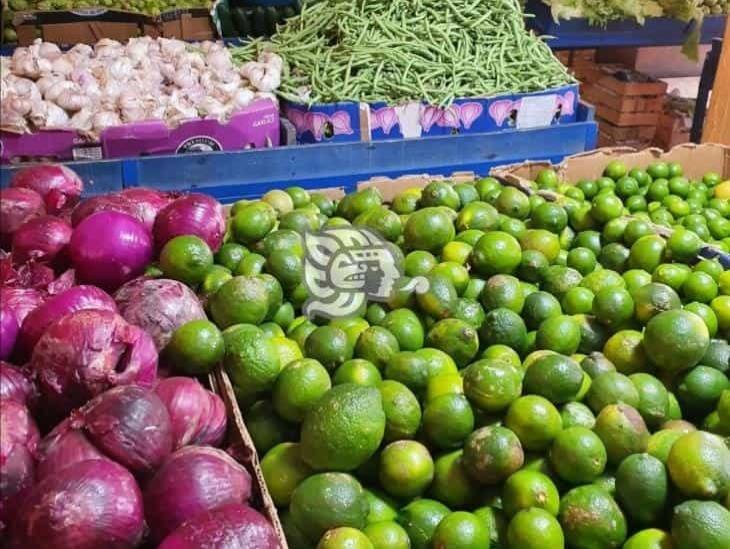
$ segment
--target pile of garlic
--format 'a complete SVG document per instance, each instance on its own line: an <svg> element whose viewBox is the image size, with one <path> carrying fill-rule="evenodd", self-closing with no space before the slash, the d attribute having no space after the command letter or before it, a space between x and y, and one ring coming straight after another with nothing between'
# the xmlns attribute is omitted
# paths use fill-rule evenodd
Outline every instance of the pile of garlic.
<svg viewBox="0 0 730 549"><path fill-rule="evenodd" d="M282 59L275 54L263 53L258 60L234 67L229 51L222 43L210 42L191 44L178 40L143 37L130 39L126 45L110 39L102 39L93 47L80 43L64 53L55 44L38 40L31 46L17 48L11 57L0 57L0 129L20 133L32 132L41 129L74 129L93 139L97 139L101 131L107 127L147 120L162 120L172 127L185 120L200 118L215 118L224 122L234 112L263 97L278 102L274 93L281 82Z"/></svg>

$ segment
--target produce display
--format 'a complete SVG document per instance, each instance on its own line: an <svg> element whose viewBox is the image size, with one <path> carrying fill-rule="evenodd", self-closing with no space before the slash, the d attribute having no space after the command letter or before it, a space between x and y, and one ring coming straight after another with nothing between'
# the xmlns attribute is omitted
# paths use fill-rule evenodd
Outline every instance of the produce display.
<svg viewBox="0 0 730 549"><path fill-rule="evenodd" d="M720 15L728 12L728 3L724 0L640 0L633 2L626 2L614 0L541 0L550 7L555 20L579 18L587 18L592 24L603 25L616 20L633 19L642 24L647 18L658 17L671 17L686 21L697 18L702 14L711 15Z"/></svg>
<svg viewBox="0 0 730 549"><path fill-rule="evenodd" d="M0 57L0 75L2 130L23 133L46 129L74 129L95 141L105 128L148 120L162 120L172 127L187 119L212 118L224 121L234 112L261 98L277 99L274 94L280 82L281 60L276 54L266 53L257 58L250 58L239 68L233 64L229 50L222 43L206 42L192 45L180 40L144 37L131 39L125 44L103 38L93 47L80 44L63 53L55 44L38 40L32 46L16 48L11 57Z"/></svg>
<svg viewBox="0 0 730 549"><path fill-rule="evenodd" d="M235 448L226 452L228 419L224 401L191 376L209 373L222 356L224 342L221 333L208 319L195 289L179 281L144 274L165 243L192 238L219 248L225 227L222 206L207 196L167 194L141 188L80 202L84 182L71 170L62 166L42 165L19 171L8 188L0 190L1 237L0 268L0 544L4 547L88 548L157 546L169 549L216 547L280 548L276 531L254 499L254 474L235 459ZM188 354L191 338L196 344L193 357Z"/></svg>
<svg viewBox="0 0 730 549"><path fill-rule="evenodd" d="M18 547L100 547L114 539L127 548L146 543L177 547L278 547L273 529L247 504L252 492L250 473L221 449L226 423L221 401L192 378L221 365L230 378L261 462L262 472L292 548L623 548L720 549L730 544L730 343L730 279L718 260L698 258L706 244L726 252L730 246L730 182L711 172L690 181L679 164L660 162L632 168L612 160L599 179L565 183L549 168L522 190L490 178L455 185L443 180L399 192L388 204L374 186L336 200L295 187L267 192L261 199L236 201L226 217L220 203L203 195L167 195L143 188L80 202L81 182L70 170L47 166L21 171L0 196L0 204L11 222L3 232L2 359L24 367L2 363L1 380L4 535ZM366 226L386 239L404 275L386 302L368 302L354 315L326 320L301 313L308 294L304 281L305 231ZM73 494L84 513L72 513L60 494ZM88 528L106 515L108 528ZM17 237L40 226L35 239ZM407 283L423 276L429 285ZM59 223L35 225L51 216Z"/></svg>
<svg viewBox="0 0 730 549"><path fill-rule="evenodd" d="M517 0L500 0L485 2L418 0L391 0L383 1L338 0L323 2L308 2L303 5L301 14L288 20L268 42L258 40L234 50L234 57L253 58L260 51L273 51L286 60L279 96L297 102L382 101L394 104L423 99L432 105L448 106L457 97L487 97L500 94L534 92L575 82L542 39L525 30L522 10Z"/></svg>

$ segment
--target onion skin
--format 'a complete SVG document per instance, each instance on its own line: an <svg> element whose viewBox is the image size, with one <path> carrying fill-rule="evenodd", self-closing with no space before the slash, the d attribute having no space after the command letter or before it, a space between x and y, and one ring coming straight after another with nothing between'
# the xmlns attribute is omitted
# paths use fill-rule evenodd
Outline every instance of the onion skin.
<svg viewBox="0 0 730 549"><path fill-rule="evenodd" d="M158 249L162 248L166 242L177 236L188 235L198 236L206 242L213 252L217 251L221 246L226 229L226 225L222 205L210 196L198 193L195 193L179 198L168 205L158 214L154 227L155 243Z"/></svg>
<svg viewBox="0 0 730 549"><path fill-rule="evenodd" d="M138 386L127 385L113 388L98 396L72 415L74 424L82 422L87 438L108 457L135 473L146 474L156 470L172 451L172 428L169 414L164 404L154 392Z"/></svg>
<svg viewBox="0 0 730 549"><path fill-rule="evenodd" d="M5 400L12 400L31 408L35 405L37 398L37 389L26 372L6 362L0 361L0 401Z"/></svg>
<svg viewBox="0 0 730 549"><path fill-rule="evenodd" d="M108 459L90 442L83 432L72 427L71 420L66 419L58 425L47 435L41 441L38 447L38 454L36 472L37 481L42 481L45 477L51 476L68 467L84 461L93 460L104 460Z"/></svg>
<svg viewBox="0 0 730 549"><path fill-rule="evenodd" d="M147 520L154 541L160 541L183 523L206 511L212 510L231 503L245 503L251 496L251 476L244 467L223 451L211 447L189 446L180 449L173 453L147 484L144 494L144 506Z"/></svg>
<svg viewBox="0 0 730 549"><path fill-rule="evenodd" d="M42 198L45 204L46 211L51 214L57 213L64 209L73 207L78 202L83 189L83 181L72 169L60 164L49 164L45 163L22 169L15 173L10 182L10 188L26 188L37 192Z"/></svg>
<svg viewBox="0 0 730 549"><path fill-rule="evenodd" d="M159 545L158 549L198 549L202 548L215 549L279 549L280 545L276 533L271 525L264 516L247 505L231 504L199 515L180 526Z"/></svg>
<svg viewBox="0 0 730 549"><path fill-rule="evenodd" d="M0 360L5 360L11 356L16 342L19 330L18 322L14 313L10 308L0 304Z"/></svg>
<svg viewBox="0 0 730 549"><path fill-rule="evenodd" d="M227 421L225 408L222 399L217 395L207 390L194 378L182 377L171 377L160 381L155 388L155 392L159 397L166 407L170 415L173 435L173 447L177 449L190 444L218 446L222 443L225 434Z"/></svg>
<svg viewBox="0 0 730 549"><path fill-rule="evenodd" d="M74 312L65 316L49 326L34 348L30 364L36 374L40 392L44 399L44 408L57 415L63 416L110 388L119 385L137 384L151 388L156 378L157 366L157 355L151 338L141 329L128 323L120 316L110 311L91 309Z"/></svg>
<svg viewBox="0 0 730 549"><path fill-rule="evenodd" d="M70 240L73 229L65 221L53 216L45 216L29 220L16 230L12 239L12 250L14 261L19 264L32 260L43 262L53 262L58 265L64 265L66 258L64 253Z"/></svg>
<svg viewBox="0 0 730 549"><path fill-rule="evenodd" d="M95 309L117 312L116 304L111 296L98 287L86 285L75 286L52 297L27 315L21 326L19 337L19 345L22 351L28 355L31 354L36 344L48 327L56 321L68 314L82 310Z"/></svg>
<svg viewBox="0 0 730 549"><path fill-rule="evenodd" d="M33 190L24 188L5 188L0 190L0 246L4 249L9 250L11 246L12 237L16 230L29 220L45 215L46 211L42 196Z"/></svg>
<svg viewBox="0 0 730 549"><path fill-rule="evenodd" d="M44 297L38 290L31 288L18 288L4 287L0 289L0 304L4 309L8 309L14 313L18 326L22 327L23 321L29 313L41 305L44 301Z"/></svg>
<svg viewBox="0 0 730 549"><path fill-rule="evenodd" d="M127 283L116 291L114 295L120 315L127 321L144 329L153 339L158 352L166 346L176 329L190 321L207 318L204 310L198 298L192 290L184 284L178 281L167 279L152 279L141 277Z"/></svg>
<svg viewBox="0 0 730 549"><path fill-rule="evenodd" d="M140 275L152 260L153 248L151 235L140 221L129 215L117 212L106 211L96 213L86 218L75 228L69 244L71 261L80 282L99 286L109 291L113 291L126 282Z"/></svg>
<svg viewBox="0 0 730 549"><path fill-rule="evenodd" d="M72 226L76 226L92 214L102 211L113 211L127 214L137 219L151 232L158 213L174 199L173 195L151 189L141 188L125 189L123 192L96 196L83 201L74 208L71 218Z"/></svg>
<svg viewBox="0 0 730 549"><path fill-rule="evenodd" d="M74 464L39 482L26 497L12 526L12 548L42 547L46 549L74 549L133 548L141 543L145 529L141 494L134 478L126 469L108 460L91 460Z"/></svg>
<svg viewBox="0 0 730 549"><path fill-rule="evenodd" d="M38 429L26 406L14 400L4 399L0 401L0 532L4 525L13 522L17 504L23 497L34 481L34 458L36 454L40 436Z"/></svg>

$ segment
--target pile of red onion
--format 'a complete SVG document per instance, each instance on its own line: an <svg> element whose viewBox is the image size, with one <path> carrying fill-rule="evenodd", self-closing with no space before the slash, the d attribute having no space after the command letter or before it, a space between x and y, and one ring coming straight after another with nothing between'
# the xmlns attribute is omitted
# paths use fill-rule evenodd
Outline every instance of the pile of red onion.
<svg viewBox="0 0 730 549"><path fill-rule="evenodd" d="M146 546L150 541L166 548L219 547L279 548L277 536L269 521L249 505L253 480L245 467L219 448L226 438L227 416L223 400L191 377L159 377L158 356L179 326L207 316L196 294L179 281L142 277L161 246L174 236L192 234L202 238L216 251L221 245L226 226L221 204L203 194L180 195L139 188L80 201L84 183L70 168L47 163L18 171L7 189L0 190L0 502L0 545L62 549Z"/></svg>

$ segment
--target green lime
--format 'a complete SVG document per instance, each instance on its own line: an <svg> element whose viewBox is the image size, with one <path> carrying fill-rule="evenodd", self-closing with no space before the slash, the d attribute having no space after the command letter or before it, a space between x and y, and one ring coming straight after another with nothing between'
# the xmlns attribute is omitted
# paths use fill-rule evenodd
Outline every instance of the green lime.
<svg viewBox="0 0 730 549"><path fill-rule="evenodd" d="M677 440L671 448L667 462L667 467L673 483L687 498L708 499L713 499L725 496L730 488L730 451L724 443L721 437L702 431L695 431L686 434Z"/></svg>
<svg viewBox="0 0 730 549"><path fill-rule="evenodd" d="M298 443L285 442L277 445L270 449L263 457L261 461L261 470L268 489L274 503L279 507L285 507L289 505L293 491L302 481L314 472L302 461Z"/></svg>
<svg viewBox="0 0 730 549"><path fill-rule="evenodd" d="M634 373L629 378L637 390L639 398L637 409L648 426L652 429L656 429L668 419L669 401L669 394L662 382L652 375L645 373Z"/></svg>
<svg viewBox="0 0 730 549"><path fill-rule="evenodd" d="M663 259L666 245L664 239L656 235L647 235L639 238L632 244L628 262L629 268L636 269L642 269L648 272L653 272Z"/></svg>
<svg viewBox="0 0 730 549"><path fill-rule="evenodd" d="M298 430L296 426L285 421L275 413L272 403L268 400L260 400L251 405L246 414L246 425L255 447L259 455L263 455L273 447L283 442L290 441L294 441L298 435Z"/></svg>
<svg viewBox="0 0 730 549"><path fill-rule="evenodd" d="M668 165L664 162L659 161L653 163L649 165L647 169L647 173L654 179L663 178L668 178L670 175L670 171Z"/></svg>
<svg viewBox="0 0 730 549"><path fill-rule="evenodd" d="M694 271L688 275L681 289L684 298L688 301L693 301L701 303L709 303L718 295L718 286L712 276L704 272L698 271Z"/></svg>
<svg viewBox="0 0 730 549"><path fill-rule="evenodd" d="M392 521L396 519L398 515L397 508L397 502L379 490L371 489L365 489L365 495L368 501L369 512L366 520L368 524L372 524L385 521Z"/></svg>
<svg viewBox="0 0 730 549"><path fill-rule="evenodd" d="M330 529L347 526L360 529L365 527L365 522L368 512L368 501L361 486L357 480L349 474L341 473L323 473L310 476L302 481L296 488L291 496L291 503L289 509L293 523L313 542L317 541Z"/></svg>
<svg viewBox="0 0 730 549"><path fill-rule="evenodd" d="M511 403L519 397L522 389L522 377L519 369L498 359L482 359L471 364L464 373L464 392L470 402L480 409L489 412L497 412L507 408Z"/></svg>
<svg viewBox="0 0 730 549"><path fill-rule="evenodd" d="M216 292L223 284L232 278L232 273L227 269L219 265L214 265L210 268L209 268L201 282L199 290L202 295L209 296Z"/></svg>
<svg viewBox="0 0 730 549"><path fill-rule="evenodd" d="M292 186L285 189L284 190L291 198L294 208L300 208L309 204L311 199L309 194L306 190L301 187L296 186Z"/></svg>
<svg viewBox="0 0 730 549"><path fill-rule="evenodd" d="M623 212L623 204L618 196L611 193L599 193L592 201L591 215L598 223L606 223L613 219L620 217Z"/></svg>
<svg viewBox="0 0 730 549"><path fill-rule="evenodd" d="M527 250L523 252L521 262L517 271L520 278L527 281L534 282L538 282L541 280L543 270L549 266L549 262L545 256L540 252L536 250Z"/></svg>
<svg viewBox="0 0 730 549"><path fill-rule="evenodd" d="M363 386L376 387L382 380L380 372L371 362L361 359L352 359L345 362L336 369L332 377L332 385L338 385L348 383L352 383Z"/></svg>
<svg viewBox="0 0 730 549"><path fill-rule="evenodd" d="M524 448L529 451L538 451L547 449L562 428L562 422L560 414L553 404L545 398L535 395L526 395L515 400L510 406L504 419L504 425L516 434Z"/></svg>
<svg viewBox="0 0 730 549"><path fill-rule="evenodd" d="M530 211L530 204L528 196L517 188L511 187L504 187L500 193L495 204L499 212L514 218L523 219L528 218Z"/></svg>
<svg viewBox="0 0 730 549"><path fill-rule="evenodd" d="M624 403L637 408L639 404L639 394L636 388L630 379L626 376L618 372L606 372L599 375L594 378L589 391L586 397L586 402L590 406L594 413L598 413L605 407L611 404Z"/></svg>
<svg viewBox="0 0 730 549"><path fill-rule="evenodd" d="M498 231L492 231L484 235L477 243L472 251L471 262L472 267L479 273L484 275L503 274L508 274L515 270L520 263L522 258L522 254L520 245L514 237L506 233Z"/></svg>
<svg viewBox="0 0 730 549"><path fill-rule="evenodd" d="M421 250L416 250L407 254L405 261L405 274L411 277L427 275L438 263L437 259L430 252Z"/></svg>
<svg viewBox="0 0 730 549"><path fill-rule="evenodd" d="M434 464L428 449L420 443L412 440L400 440L391 443L384 448L380 455L379 477L381 485L386 492L397 498L411 499L420 495L427 489L433 479L434 471Z"/></svg>
<svg viewBox="0 0 730 549"><path fill-rule="evenodd" d="M411 214L405 225L403 233L405 247L412 250L424 250L434 252L439 252L443 246L453 239L455 235L455 230L451 218L441 207L427 207Z"/></svg>
<svg viewBox="0 0 730 549"><path fill-rule="evenodd" d="M294 340L287 338L283 335L283 331L279 326L274 323L268 323L260 326L262 330L266 327L274 328L279 331L270 337L275 346L282 368L285 367L294 361L303 359L304 357L298 345Z"/></svg>
<svg viewBox="0 0 730 549"><path fill-rule="evenodd" d="M222 245L221 247L215 255L215 262L231 271L235 269L242 258L249 253L250 253L246 247L236 243L229 242Z"/></svg>
<svg viewBox="0 0 730 549"><path fill-rule="evenodd" d="M388 442L403 439L413 438L418 430L421 423L421 408L417 398L407 386L397 381L388 379L380 383L377 387L381 395L383 408L386 418L384 441Z"/></svg>
<svg viewBox="0 0 730 549"><path fill-rule="evenodd" d="M462 508L472 505L477 499L479 495L479 488L468 475L463 465L462 458L463 450L457 450L438 457L435 462L434 471L434 478L429 490L431 496L453 508Z"/></svg>
<svg viewBox="0 0 730 549"><path fill-rule="evenodd" d="M486 524L473 514L465 511L456 511L445 516L439 524L434 534L433 543L433 548L474 549L486 548L490 544L489 531Z"/></svg>
<svg viewBox="0 0 730 549"><path fill-rule="evenodd" d="M582 286L592 291L594 295L608 288L625 288L625 282L621 275L615 271L608 269L597 269L584 277L580 284Z"/></svg>
<svg viewBox="0 0 730 549"><path fill-rule="evenodd" d="M172 238L164 246L160 254L159 266L165 277L175 279L194 287L202 281L213 264L213 255L208 245L201 238L191 235L184 235Z"/></svg>
<svg viewBox="0 0 730 549"><path fill-rule="evenodd" d="M410 188L412 189L407 189L401 192L393 198L392 204L392 208L394 212L400 215L411 213L417 209L422 191L420 188Z"/></svg>
<svg viewBox="0 0 730 549"><path fill-rule="evenodd" d="M479 333L481 345L490 346L496 344L501 344L509 346L519 354L525 351L527 342L527 330L524 321L518 314L511 310L502 308L493 310L487 313L483 324ZM730 313L730 306L728 310Z"/></svg>
<svg viewBox="0 0 730 549"><path fill-rule="evenodd" d="M524 452L517 437L511 430L498 426L487 426L475 430L467 439L464 446L463 462L466 469L471 477L483 484L498 484L521 468L524 462Z"/></svg>
<svg viewBox="0 0 730 549"><path fill-rule="evenodd" d="M520 238L520 245L523 251L534 250L541 252L550 263L554 262L561 250L559 237L555 234L544 229L528 229Z"/></svg>
<svg viewBox="0 0 730 549"><path fill-rule="evenodd" d="M467 243L455 240L446 244L442 250L442 258L445 262L463 265L467 262L472 250L473 246Z"/></svg>
<svg viewBox="0 0 730 549"><path fill-rule="evenodd" d="M730 329L730 296L726 295L721 295L711 301L710 306L715 314L718 322L718 328L722 331Z"/></svg>
<svg viewBox="0 0 730 549"><path fill-rule="evenodd" d="M494 275L487 280L481 295L481 299L482 303L487 310L490 310L502 307L512 310L518 313L522 311L525 299L520 282L516 277L509 275Z"/></svg>
<svg viewBox="0 0 730 549"><path fill-rule="evenodd" d="M386 521L369 524L363 531L373 545L373 549L410 549L411 545L407 532L398 523L391 521Z"/></svg>
<svg viewBox="0 0 730 549"><path fill-rule="evenodd" d="M554 404L559 404L574 399L580 390L583 383L583 371L575 361L567 357L556 353L557 354L547 354L539 358L526 369L524 381L524 394L536 394L544 397Z"/></svg>
<svg viewBox="0 0 730 549"><path fill-rule="evenodd" d="M422 430L427 439L436 447L444 449L458 448L474 428L474 415L468 400L463 394L453 393L443 395L432 399L426 404L423 414Z"/></svg>
<svg viewBox="0 0 730 549"><path fill-rule="evenodd" d="M649 436L649 432L643 419L636 409L626 404L608 404L598 413L594 430L605 446L610 464L617 465L629 455L646 451Z"/></svg>
<svg viewBox="0 0 730 549"><path fill-rule="evenodd" d="M674 230L672 234L667 241L667 245L671 258L676 261L683 262L688 262L696 258L702 245L702 241L694 232L684 229L679 228Z"/></svg>
<svg viewBox="0 0 730 549"><path fill-rule="evenodd" d="M606 288L597 293L594 298L592 310L595 317L600 321L610 327L615 328L622 325L633 317L634 313L634 302L630 294L627 290L619 288Z"/></svg>
<svg viewBox="0 0 730 549"><path fill-rule="evenodd" d="M564 429L558 434L550 451L550 463L561 479L572 484L583 484L591 482L604 472L607 461L607 455L605 447L600 438L591 430L584 427L577 426Z"/></svg>
<svg viewBox="0 0 730 549"><path fill-rule="evenodd" d="M558 518L563 530L568 547L593 548L617 548L621 546L627 537L627 526L625 517L620 508L608 492L597 486L587 485L574 488L565 494L561 502Z"/></svg>
<svg viewBox="0 0 730 549"><path fill-rule="evenodd" d="M259 254L255 253L251 253L244 256L235 268L234 273L235 275L250 276L260 274L266 264L266 258Z"/></svg>
<svg viewBox="0 0 730 549"><path fill-rule="evenodd" d="M573 317L565 315L560 315L548 318L541 323L538 329L537 334L536 345L538 349L548 349L566 355L570 355L576 352L580 343L581 335L580 326Z"/></svg>
<svg viewBox="0 0 730 549"><path fill-rule="evenodd" d="M597 262L596 256L591 249L583 247L576 247L571 249L567 257L567 266L572 268L585 275L595 270Z"/></svg>
<svg viewBox="0 0 730 549"><path fill-rule="evenodd" d="M686 197L690 190L690 184L689 180L683 177L679 176L669 178L669 190L673 195L677 195L682 197Z"/></svg>
<svg viewBox="0 0 730 549"><path fill-rule="evenodd" d="M459 213L456 219L456 228L460 231L476 230L487 231L495 229L498 225L499 221L499 215L495 207L485 202L473 202L466 205Z"/></svg>
<svg viewBox="0 0 730 549"><path fill-rule="evenodd" d="M589 314L593 309L594 294L589 289L581 287L573 287L563 297L561 304L564 312L571 315L580 314Z"/></svg>
<svg viewBox="0 0 730 549"><path fill-rule="evenodd" d="M163 351L165 360L171 364L178 370L188 375L203 375L209 373L222 360L225 350L225 345L222 334L214 324L206 320L193 320L182 325L174 331L170 340Z"/></svg>
<svg viewBox="0 0 730 549"><path fill-rule="evenodd" d="M563 208L556 203L546 202L533 209L531 217L532 227L539 229L545 229L553 233L559 233L567 226L568 218L567 214Z"/></svg>
<svg viewBox="0 0 730 549"><path fill-rule="evenodd" d="M283 418L293 422L302 422L306 413L331 387L331 381L327 370L316 360L309 358L292 361L288 364L279 375L273 387L272 400L276 412Z"/></svg>
<svg viewBox="0 0 730 549"><path fill-rule="evenodd" d="M542 509L536 507L522 510L515 515L510 522L507 533L507 539L510 547L518 547L522 549L560 549L565 546L564 535L559 523L553 515Z"/></svg>
<svg viewBox="0 0 730 549"><path fill-rule="evenodd" d="M681 302L676 292L669 285L658 283L651 283L643 286L636 290L633 294L635 305L635 315L638 321L644 324L648 323L653 317L662 312L673 309L677 309L681 307Z"/></svg>
<svg viewBox="0 0 730 549"><path fill-rule="evenodd" d="M307 337L305 345L305 352L306 356L316 360L328 369L332 370L344 362L352 358L353 350L345 332L338 328L331 326L319 326Z"/></svg>
<svg viewBox="0 0 730 549"><path fill-rule="evenodd" d="M705 416L715 409L723 391L730 389L730 382L724 373L710 366L699 365L689 371L679 379L676 389L677 398L683 410L691 415L698 416Z"/></svg>
<svg viewBox="0 0 730 549"><path fill-rule="evenodd" d="M439 501L423 498L411 502L402 508L397 522L405 529L410 539L412 549L431 549L433 546L433 541L434 535L439 524L451 511Z"/></svg>
<svg viewBox="0 0 730 549"><path fill-rule="evenodd" d="M561 413L562 425L564 429L568 429L572 427L584 427L591 430L595 424L595 417L592 411L586 405L579 402L567 402L561 409Z"/></svg>
<svg viewBox="0 0 730 549"><path fill-rule="evenodd" d="M244 206L236 213L231 222L231 233L235 241L244 244L253 243L262 239L273 229L276 222L276 210L266 202L258 201Z"/></svg>
<svg viewBox="0 0 730 549"><path fill-rule="evenodd" d="M644 347L648 357L659 369L669 372L677 372L691 367L697 364L704 355L709 345L709 332L706 325L700 317L688 311L675 309L660 313L652 318L647 325L644 335Z"/></svg>
<svg viewBox="0 0 730 549"><path fill-rule="evenodd" d="M235 387L248 394L271 389L281 370L281 366L276 347L272 340L264 337L263 331L249 324L236 324L223 331L225 350L223 364Z"/></svg>
<svg viewBox="0 0 730 549"><path fill-rule="evenodd" d="M371 326L362 332L359 337L355 349L355 356L369 361L382 371L391 357L399 351L399 346L397 338L388 330L379 326Z"/></svg>
<svg viewBox="0 0 730 549"><path fill-rule="evenodd" d="M530 294L524 301L524 305L522 311L522 316L528 328L532 329L536 329L545 319L560 315L562 312L560 304L556 298L551 294L541 291Z"/></svg>
<svg viewBox="0 0 730 549"><path fill-rule="evenodd" d="M730 511L715 502L705 501L686 501L674 508L671 524L672 541L676 549L712 549L730 546L730 530L724 526L730 523Z"/></svg>

